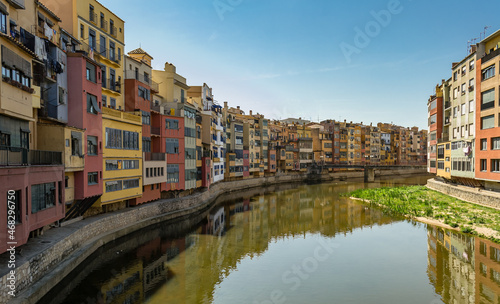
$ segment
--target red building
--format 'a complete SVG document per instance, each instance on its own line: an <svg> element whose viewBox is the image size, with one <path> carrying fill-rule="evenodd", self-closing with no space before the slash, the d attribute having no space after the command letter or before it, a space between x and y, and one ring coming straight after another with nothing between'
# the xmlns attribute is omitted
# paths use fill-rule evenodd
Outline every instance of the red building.
<svg viewBox="0 0 500 304"><path fill-rule="evenodd" d="M153 94L158 93L158 85L152 81L151 76L152 72L151 63L153 58L145 51L140 48L127 53L130 56L125 56L124 87L125 85L125 110L131 112L139 112L142 117L142 121L143 183L142 196L130 201L131 206L137 205L156 200L161 199L161 184L166 184L167 174L166 157L164 152L161 152L161 144L158 140L153 144L152 137L161 138L161 123L160 119L152 120L152 111L156 112L160 117L162 110L160 107L161 101L161 97Z"/></svg>
<svg viewBox="0 0 500 304"><path fill-rule="evenodd" d="M476 106L475 111L476 115L475 162L475 175L476 179L481 180L486 189L500 191L500 114L499 116L500 105L498 101L500 94L500 80L499 67L500 49L498 45L500 39L500 31L498 31L486 38L478 44L476 68Z"/></svg>
<svg viewBox="0 0 500 304"><path fill-rule="evenodd" d="M101 101L101 70L99 65L93 60L80 53L68 53L67 56L68 69L72 72L68 74L68 120L70 125L81 129L85 129L84 147L85 153L85 166L83 171L78 171L74 173L75 179L74 191L75 201L73 208L68 211L68 218L74 217L82 215L85 211L97 201L103 193L103 183L102 179L103 163L102 139L103 135L102 128L102 115L98 108L96 114L87 112L89 96L94 96L99 108L102 108ZM88 180L88 174L91 172L98 172L101 178L97 178L97 183L89 185Z"/></svg>
<svg viewBox="0 0 500 304"><path fill-rule="evenodd" d="M202 157L202 169L201 167L202 173L202 187L209 188L211 184L211 166L212 168L211 158L209 157Z"/></svg>
<svg viewBox="0 0 500 304"><path fill-rule="evenodd" d="M249 150L247 146L244 146L243 155L243 178L248 178L250 175L249 166L250 168Z"/></svg>
<svg viewBox="0 0 500 304"><path fill-rule="evenodd" d="M431 96L428 101L428 115L429 137L429 156L428 173L437 173L437 144L439 140L442 136L444 119L443 118L443 92L444 82L442 86L436 86L436 94Z"/></svg>
<svg viewBox="0 0 500 304"><path fill-rule="evenodd" d="M161 153L166 153L167 157L167 182L161 186L161 191L184 190L185 188L185 154L184 131L184 118L179 116L165 115L154 115L152 120L161 119L161 134L160 138L153 138L153 146L156 146L155 142L159 141L161 143L160 148ZM153 125L157 125L157 122L153 121Z"/></svg>

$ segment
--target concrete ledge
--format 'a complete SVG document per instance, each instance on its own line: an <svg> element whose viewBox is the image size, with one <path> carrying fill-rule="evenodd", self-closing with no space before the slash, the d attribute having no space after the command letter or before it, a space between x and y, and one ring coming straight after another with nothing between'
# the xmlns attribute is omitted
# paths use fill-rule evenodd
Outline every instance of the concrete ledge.
<svg viewBox="0 0 500 304"><path fill-rule="evenodd" d="M65 225L66 226L49 230L41 237L34 239L17 249L23 251L22 255L16 255L16 297L11 299L6 288L9 269L7 268L8 254L0 255L0 273L2 277L0 281L0 303L7 303L10 299L10 303L35 303L90 255L103 245L125 235L157 223L189 215L200 211L212 204L220 195L252 188L269 186L274 184L307 182L310 176L303 174L279 174L275 176L224 182L213 184L209 190L180 198L161 200L113 213L103 214ZM364 173L359 171L348 171L322 174L313 180L326 181L335 180L341 177L352 178L363 178ZM398 175L426 173L420 169L404 170L382 170L376 175Z"/></svg>
<svg viewBox="0 0 500 304"><path fill-rule="evenodd" d="M491 208L500 209L500 193L484 190L477 188L473 188L460 185L456 185L438 181L435 179L430 179L427 183L427 188L440 192L447 195L464 201Z"/></svg>

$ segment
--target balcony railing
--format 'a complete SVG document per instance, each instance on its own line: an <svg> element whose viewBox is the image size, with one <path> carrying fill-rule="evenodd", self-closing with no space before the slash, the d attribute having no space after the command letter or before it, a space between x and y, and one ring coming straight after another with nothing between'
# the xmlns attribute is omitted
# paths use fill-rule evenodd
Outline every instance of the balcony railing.
<svg viewBox="0 0 500 304"><path fill-rule="evenodd" d="M165 153L157 153L145 152L144 155L144 160L147 161L164 161L166 160Z"/></svg>
<svg viewBox="0 0 500 304"><path fill-rule="evenodd" d="M100 24L100 28L105 31L108 31L108 22L105 20L101 20Z"/></svg>
<svg viewBox="0 0 500 304"><path fill-rule="evenodd" d="M494 51L489 53L482 57L481 62L482 63L484 63L492 59L498 55L500 55L500 48L499 48L495 50Z"/></svg>
<svg viewBox="0 0 500 304"><path fill-rule="evenodd" d="M0 146L0 166L43 166L58 165L62 165L62 152L49 151L29 150L23 148L19 148Z"/></svg>
<svg viewBox="0 0 500 304"><path fill-rule="evenodd" d="M102 81L102 87L113 91L119 93L121 92L121 84L118 82L111 79L107 79Z"/></svg>
<svg viewBox="0 0 500 304"><path fill-rule="evenodd" d="M450 101L446 101L445 104L445 109L451 108L451 102Z"/></svg>
<svg viewBox="0 0 500 304"><path fill-rule="evenodd" d="M157 82L152 81L150 76L146 77L142 74L136 73L137 72L131 70L127 70L126 72L125 70L125 79L135 79L147 85L151 88L151 90L155 92L159 92L159 86Z"/></svg>
<svg viewBox="0 0 500 304"><path fill-rule="evenodd" d="M160 127L151 127L151 134L154 135L161 136L161 131Z"/></svg>
<svg viewBox="0 0 500 304"><path fill-rule="evenodd" d="M91 11L90 13L89 11L89 21L94 22L92 23L97 24L97 13Z"/></svg>
<svg viewBox="0 0 500 304"><path fill-rule="evenodd" d="M110 26L110 34L115 37L117 36L117 28L114 26Z"/></svg>
<svg viewBox="0 0 500 304"><path fill-rule="evenodd" d="M150 110L157 112L161 112L161 110L160 105L153 102L149 103L151 104L150 108L152 109Z"/></svg>

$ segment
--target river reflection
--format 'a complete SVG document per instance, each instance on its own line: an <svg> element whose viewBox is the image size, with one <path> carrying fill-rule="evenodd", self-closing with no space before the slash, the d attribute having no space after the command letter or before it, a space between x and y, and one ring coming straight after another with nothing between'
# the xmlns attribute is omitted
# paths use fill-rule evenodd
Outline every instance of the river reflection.
<svg viewBox="0 0 500 304"><path fill-rule="evenodd" d="M428 267L429 279L435 288L435 292L440 295L445 303L500 303L500 245L487 240L468 236L457 232L434 227L428 227L428 250L429 262Z"/></svg>
<svg viewBox="0 0 500 304"><path fill-rule="evenodd" d="M239 194L242 198L228 197L205 212L179 222L159 225L117 241L100 250L48 294L40 303L300 303L498 303L500 292L500 246L484 240L386 215L382 211L338 195L362 187L374 187L398 184L423 184L426 178L417 178L384 181L374 184L352 183L339 183L303 186L286 186L287 190L272 189L271 194L261 189Z"/></svg>

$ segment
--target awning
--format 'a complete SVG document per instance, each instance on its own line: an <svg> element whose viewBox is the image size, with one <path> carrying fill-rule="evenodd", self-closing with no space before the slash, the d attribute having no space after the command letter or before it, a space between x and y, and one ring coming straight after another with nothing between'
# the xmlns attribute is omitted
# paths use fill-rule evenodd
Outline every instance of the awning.
<svg viewBox="0 0 500 304"><path fill-rule="evenodd" d="M48 17L46 18L45 19L46 23L51 27L55 26L54 25L54 24Z"/></svg>
<svg viewBox="0 0 500 304"><path fill-rule="evenodd" d="M17 24L15 20L14 19L10 19L10 24L14 24L12 25L17 26Z"/></svg>
<svg viewBox="0 0 500 304"><path fill-rule="evenodd" d="M38 13L37 15L39 16L37 17L43 20L45 20L45 16L39 12Z"/></svg>
<svg viewBox="0 0 500 304"><path fill-rule="evenodd" d="M9 15L9 13L8 13L6 5L4 5L4 4L0 2L0 12L1 12L6 15Z"/></svg>
<svg viewBox="0 0 500 304"><path fill-rule="evenodd" d="M99 113L101 113L101 111L97 102L97 99L95 97L91 97L92 106L93 106L95 110Z"/></svg>

